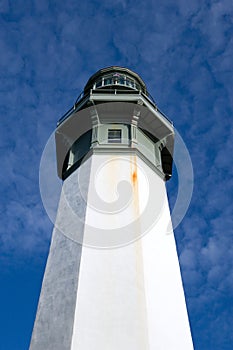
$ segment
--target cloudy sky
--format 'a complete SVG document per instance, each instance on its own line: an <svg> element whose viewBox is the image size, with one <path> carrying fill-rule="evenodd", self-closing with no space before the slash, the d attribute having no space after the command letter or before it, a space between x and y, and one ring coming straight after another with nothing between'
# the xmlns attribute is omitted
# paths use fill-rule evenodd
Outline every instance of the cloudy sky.
<svg viewBox="0 0 233 350"><path fill-rule="evenodd" d="M175 231L194 344L196 350L231 350L233 345L233 258L232 211L233 183L231 162L233 151L232 135L233 89L233 7L232 0L104 0L100 1L56 0L0 0L0 29L0 113L1 117L0 138L1 158L0 191L1 198L0 255L0 350L28 350L51 234L52 227L41 202L38 182L40 158L46 142L56 125L56 121L72 106L90 75L102 67L114 65L125 66L137 72L142 76L159 107L174 123L186 144L191 156L194 172L194 193L189 209L182 223ZM176 175L167 186L172 203L176 191Z"/></svg>

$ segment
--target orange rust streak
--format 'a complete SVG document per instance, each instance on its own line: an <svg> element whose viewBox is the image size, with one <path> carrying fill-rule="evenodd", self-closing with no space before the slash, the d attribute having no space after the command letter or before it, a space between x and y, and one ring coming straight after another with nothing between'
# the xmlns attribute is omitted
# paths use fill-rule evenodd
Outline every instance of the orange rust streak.
<svg viewBox="0 0 233 350"><path fill-rule="evenodd" d="M134 185L136 184L137 180L137 172L138 171L134 170L132 176L132 181Z"/></svg>
<svg viewBox="0 0 233 350"><path fill-rule="evenodd" d="M137 167L137 163L136 156L133 156L133 158L131 158L131 181L133 188L133 198L134 210L134 214L136 217L136 219L139 215L139 201L138 184L138 178Z"/></svg>
<svg viewBox="0 0 233 350"><path fill-rule="evenodd" d="M137 173L137 165L136 158L134 155L132 161L133 169L131 171L131 176L132 182L135 188L135 185L137 185L138 176Z"/></svg>

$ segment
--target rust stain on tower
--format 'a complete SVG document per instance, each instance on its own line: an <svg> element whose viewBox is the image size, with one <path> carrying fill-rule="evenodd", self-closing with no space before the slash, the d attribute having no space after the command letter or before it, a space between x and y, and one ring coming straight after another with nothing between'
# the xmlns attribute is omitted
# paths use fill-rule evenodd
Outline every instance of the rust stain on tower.
<svg viewBox="0 0 233 350"><path fill-rule="evenodd" d="M134 170L132 176L132 180L134 187L137 181L137 170Z"/></svg>
<svg viewBox="0 0 233 350"><path fill-rule="evenodd" d="M132 167L131 172L131 178L134 189L136 189L138 184L137 183L138 180L137 165L136 157L134 155L131 163L132 164L131 169Z"/></svg>

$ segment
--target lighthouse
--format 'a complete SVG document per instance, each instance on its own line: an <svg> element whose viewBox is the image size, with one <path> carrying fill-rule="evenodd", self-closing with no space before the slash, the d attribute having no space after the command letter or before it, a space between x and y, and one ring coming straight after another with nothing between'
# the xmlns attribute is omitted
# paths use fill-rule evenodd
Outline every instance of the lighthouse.
<svg viewBox="0 0 233 350"><path fill-rule="evenodd" d="M57 172L63 183L45 271L29 350L192 350L193 346L175 241L171 225L171 220L166 190L166 182L172 177L172 170L174 139L174 128L172 123L160 110L148 92L145 83L138 74L126 68L114 66L102 69L92 75L74 105L58 122L55 135L56 143Z"/></svg>

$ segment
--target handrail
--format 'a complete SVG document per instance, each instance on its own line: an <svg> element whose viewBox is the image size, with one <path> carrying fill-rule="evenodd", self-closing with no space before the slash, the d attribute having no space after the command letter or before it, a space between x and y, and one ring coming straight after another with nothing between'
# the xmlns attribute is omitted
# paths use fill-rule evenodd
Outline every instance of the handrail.
<svg viewBox="0 0 233 350"><path fill-rule="evenodd" d="M146 99L168 122L173 125L173 123L157 106L153 98L149 93L145 94L144 92L134 89L127 90L111 89L95 88L97 89L91 89L89 93L85 95L82 91L76 100L74 106L73 106L58 120L57 125L58 126L63 122L76 110L77 106L77 104L81 102L82 99L86 98L94 93L98 93L96 94L102 93L117 94L134 94L135 92L136 91Z"/></svg>
<svg viewBox="0 0 233 350"><path fill-rule="evenodd" d="M143 97L147 99L149 103L150 102L162 116L173 125L173 122L159 109L156 104L154 100L150 101L152 100L149 98L148 97L146 94L142 93ZM151 102L153 101L153 103Z"/></svg>
<svg viewBox="0 0 233 350"><path fill-rule="evenodd" d="M84 91L82 91L78 97L75 102L75 106L84 96Z"/></svg>
<svg viewBox="0 0 233 350"><path fill-rule="evenodd" d="M58 120L57 125L58 126L72 114L76 109L77 104L85 97L87 97L89 94L84 95L84 92L82 91L76 100L73 106Z"/></svg>
<svg viewBox="0 0 233 350"><path fill-rule="evenodd" d="M58 120L57 125L58 126L66 119L71 115L74 110L74 106L72 106L62 117Z"/></svg>

